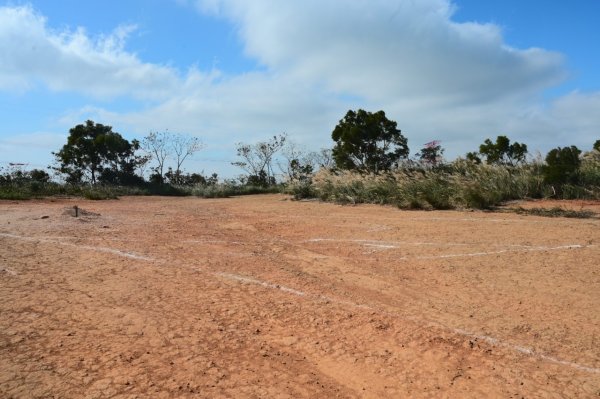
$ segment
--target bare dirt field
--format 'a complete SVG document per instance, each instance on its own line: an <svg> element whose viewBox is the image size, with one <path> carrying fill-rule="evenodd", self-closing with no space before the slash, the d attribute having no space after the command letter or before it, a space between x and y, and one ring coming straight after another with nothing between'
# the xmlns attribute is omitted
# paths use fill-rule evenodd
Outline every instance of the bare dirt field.
<svg viewBox="0 0 600 399"><path fill-rule="evenodd" d="M227 398L484 398L590 398L600 396L600 219L547 218L504 213L438 211L434 212L404 211L380 206L343 206L314 202L295 202L278 195L211 200L192 198L139 197L97 202L74 199L0 203L0 398L176 398L180 397ZM599 210L597 202L571 206ZM72 205L80 206L80 216L72 217Z"/></svg>

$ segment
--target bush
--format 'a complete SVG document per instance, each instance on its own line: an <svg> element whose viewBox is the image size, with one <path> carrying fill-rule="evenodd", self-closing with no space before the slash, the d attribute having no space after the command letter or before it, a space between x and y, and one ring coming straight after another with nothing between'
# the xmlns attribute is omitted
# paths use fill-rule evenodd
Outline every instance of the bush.
<svg viewBox="0 0 600 399"><path fill-rule="evenodd" d="M341 203L370 203L395 205L404 209L447 209L466 208L489 209L510 200L532 198L541 198L553 194L552 187L545 184L541 162L536 162L515 166L478 164L460 159L449 164L433 168L418 164L408 164L389 173L376 175L344 171L321 170L314 177L311 187L303 187L302 192L325 200ZM563 196L571 198L592 198L598 194L599 190L588 187L566 185L562 188Z"/></svg>
<svg viewBox="0 0 600 399"><path fill-rule="evenodd" d="M549 152L546 157L546 164L543 169L544 177L546 183L556 185L559 187L565 184L577 184L579 179L579 170L581 163L579 156L581 152L577 147L573 146L562 148L559 147L554 149Z"/></svg>

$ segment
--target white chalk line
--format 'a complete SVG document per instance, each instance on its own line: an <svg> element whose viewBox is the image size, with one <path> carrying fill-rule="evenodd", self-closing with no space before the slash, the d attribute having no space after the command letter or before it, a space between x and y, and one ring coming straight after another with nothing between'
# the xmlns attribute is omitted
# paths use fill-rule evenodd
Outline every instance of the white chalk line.
<svg viewBox="0 0 600 399"><path fill-rule="evenodd" d="M228 279L245 283L250 283L262 286L266 288L275 289L292 294L298 296L304 296L308 295L304 292L297 290L284 286L267 282L244 276L230 273L222 272L217 272L213 273L210 273L218 277L223 277Z"/></svg>
<svg viewBox="0 0 600 399"><path fill-rule="evenodd" d="M17 239L25 241L34 242L40 242L47 243L56 244L64 246L74 247L80 249L109 253L119 256L137 260L150 261L155 261L155 259L141 255L131 252L127 252L111 248L105 247L98 247L83 245L51 239L47 239L38 237L29 237L6 233L0 233L0 236L10 238Z"/></svg>
<svg viewBox="0 0 600 399"><path fill-rule="evenodd" d="M86 240L102 240L107 241L128 242L137 242L144 241L141 239L121 238L111 237L93 236L85 237ZM44 236L38 238L45 240L81 240L81 237L73 236ZM36 238L34 235L29 238Z"/></svg>
<svg viewBox="0 0 600 399"><path fill-rule="evenodd" d="M364 243L363 246L376 248L385 249L395 249L400 247L396 245L384 244L380 244Z"/></svg>
<svg viewBox="0 0 600 399"><path fill-rule="evenodd" d="M358 243L362 245L369 246L386 246L390 248L399 248L403 245L422 246L469 246L473 244L465 243L451 243L429 242L416 242L394 241L383 241L364 239L348 239L326 238L313 238L303 241L308 243L331 242L345 242Z"/></svg>
<svg viewBox="0 0 600 399"><path fill-rule="evenodd" d="M384 241L365 239L347 239L325 238L312 238L303 242L349 242L358 243L367 246L371 246L391 248L400 248L407 245L414 246L436 246L440 247L451 246L474 246L478 245L497 246L510 247L529 248L533 247L530 245L512 244L466 243L439 242L399 241Z"/></svg>
<svg viewBox="0 0 600 399"><path fill-rule="evenodd" d="M464 257L475 257L497 255L495 254L514 253L539 252L567 250L572 249L580 249L595 248L597 245L588 245L573 244L569 245L565 245L553 247L536 247L516 249L508 249L495 251L452 254L429 256L403 257L397 259L400 260L423 260L444 259Z"/></svg>
<svg viewBox="0 0 600 399"><path fill-rule="evenodd" d="M185 243L198 244L228 244L241 245L245 245L246 243L239 241L216 240L214 240L208 239L206 240L186 240L182 241Z"/></svg>
<svg viewBox="0 0 600 399"><path fill-rule="evenodd" d="M452 332L456 334L471 338L476 338L494 345L499 346L533 357L553 363L571 367L583 371L591 373L600 373L600 368L593 367L573 362L568 361L540 353L531 348L512 344L490 336L473 333L466 330L449 327L437 322L420 319L408 318L400 314L382 310L366 304L362 304L345 300L341 300L327 296L310 294L293 288L241 275L225 272L211 272L203 268L193 267L194 270L201 271L214 276L228 279L234 281L258 285L270 289L278 290L296 296L316 299L320 301L326 301L365 310L374 311L398 318L414 322L423 323ZM52 240L47 240L4 233L0 233L0 236L34 242L44 242L91 250L113 254L119 256L152 262L156 262L165 263L166 261L134 254L110 248L102 247L81 246L69 243L63 243Z"/></svg>
<svg viewBox="0 0 600 399"><path fill-rule="evenodd" d="M588 366L577 363L564 360L537 352L533 348L516 345L511 344L489 336L476 334L462 329L450 329L455 333L487 342L493 345L499 346L510 349L529 356L535 357L553 363L571 367L583 371L591 373L600 373L600 368Z"/></svg>
<svg viewBox="0 0 600 399"><path fill-rule="evenodd" d="M396 258L396 260L424 260L443 259L463 257L472 257L487 256L507 253L556 251L560 250L579 249L594 248L598 246L594 245L571 244L552 247L542 246L538 246L518 245L507 245L514 248L505 249L494 251L486 251L467 253L450 254L426 256L409 256ZM423 246L473 246L479 244L455 243L412 242L390 242L360 239L344 239L322 238L315 238L304 241L307 242L349 242L358 243L363 246L381 249L400 249L402 245ZM491 244L497 246L497 244Z"/></svg>
<svg viewBox="0 0 600 399"><path fill-rule="evenodd" d="M430 326L443 329L459 335L484 341L492 345L503 347L531 357L533 357L553 363L571 367L583 371L591 373L600 373L600 368L593 367L577 363L564 360L537 352L533 348L512 344L490 336L473 333L466 330L449 327L437 322L421 319L406 317L397 313L382 310L366 304L362 304L321 295L314 295L285 286L253 278L235 274L222 272L211 273L211 274L239 282L255 284L266 288L278 290L294 295L349 306L360 309L373 311L393 317L413 322L421 323L425 323Z"/></svg>
<svg viewBox="0 0 600 399"><path fill-rule="evenodd" d="M430 221L435 222L439 221L462 222L477 222L500 223L546 224L555 225L559 223L567 223L571 224L579 220L585 220L586 223L591 223L596 224L600 223L599 219L584 219L562 218L557 218L531 219L535 216L523 216L520 218L509 218L503 219L479 217L466 218L448 217L403 217L401 216L393 220L399 225L395 227L401 226L400 222L411 221L425 222ZM363 220L363 216L352 217L344 216L340 218L351 220ZM331 216L322 216L339 220L340 216L336 215ZM348 227L343 225L337 225L341 227Z"/></svg>

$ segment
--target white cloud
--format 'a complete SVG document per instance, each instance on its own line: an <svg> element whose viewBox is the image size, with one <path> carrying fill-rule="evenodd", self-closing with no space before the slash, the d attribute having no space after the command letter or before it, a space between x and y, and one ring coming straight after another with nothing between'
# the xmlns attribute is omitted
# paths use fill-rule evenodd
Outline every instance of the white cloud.
<svg viewBox="0 0 600 399"><path fill-rule="evenodd" d="M17 135L7 138L0 139L0 145L4 149L9 147L13 147L44 148L48 148L49 146L53 146L57 149L66 142L67 134L59 134L48 132L36 132L34 133Z"/></svg>
<svg viewBox="0 0 600 399"><path fill-rule="evenodd" d="M577 92L572 92L546 104L533 104L516 115L513 119L507 118L507 128L527 140L531 148L535 148L547 150L559 146L575 145L585 151L590 150L594 142L600 138L600 92L587 93Z"/></svg>
<svg viewBox="0 0 600 399"><path fill-rule="evenodd" d="M0 48L8 55L0 59L0 89L23 90L40 83L51 88L102 97L121 96L156 100L150 105L142 101L136 111L123 111L109 103L100 106L92 101L78 110L65 111L59 123L67 129L89 118L110 125L127 137L141 137L150 131L167 129L201 136L209 146L199 155L211 159L211 152L224 162L235 159L234 143L260 140L285 131L295 140L313 149L331 145L330 133L348 109L385 110L388 116L398 122L413 152L431 139L441 139L450 158L474 150L484 139L502 134L542 151L558 146L575 144L584 149L590 147L600 130L600 93L573 93L551 101L542 99L543 92L568 77L563 55L541 49L516 49L505 43L500 27L489 23L458 23L452 20L454 7L450 0L307 0L303 1L231 0L176 0L183 5L192 3L202 12L228 19L237 30L248 54L266 66L265 70L230 76L216 70L206 71L191 68L183 75L173 68L144 62L126 48L126 40L134 27L124 26L103 37L91 38L82 27L75 31L57 31L49 28L45 18L28 7L0 8Z"/></svg>
<svg viewBox="0 0 600 399"><path fill-rule="evenodd" d="M421 100L428 99L443 100L454 103L492 101L505 96L526 95L564 79L562 55L539 49L520 50L511 48L504 43L500 29L494 24L458 23L452 22L453 5L446 0L405 0L401 1L377 0L356 0L350 1L328 0L282 1L253 0L199 0L200 9L229 17L237 24L247 52L274 71L283 72L318 83L338 92L359 95L373 101L393 100L399 97Z"/></svg>
<svg viewBox="0 0 600 399"><path fill-rule="evenodd" d="M89 37L84 29L57 31L47 27L46 18L36 12L29 6L21 7L0 7L0 47L2 51L0 62L0 89L24 91L40 82L54 91L74 91L98 97L130 96L155 99L164 98L180 86L181 82L175 70L169 67L141 62L137 56L124 50L124 45L128 35L134 30L135 26L120 26L110 34L96 38Z"/></svg>
<svg viewBox="0 0 600 399"><path fill-rule="evenodd" d="M287 132L301 142L305 138L309 143L318 145L320 140L314 141L316 137L323 136L326 141L331 129L346 111L350 105L342 100L317 88L301 85L297 81L258 72L231 77L198 81L190 88L157 105L134 112L121 113L104 108L89 106L62 116L61 123L68 126L87 118L111 121L112 125L122 130L132 132L139 136L146 134L151 130L165 130L176 131L200 136L209 142L209 146L233 148L234 143L242 141L247 142L264 139L276 134Z"/></svg>

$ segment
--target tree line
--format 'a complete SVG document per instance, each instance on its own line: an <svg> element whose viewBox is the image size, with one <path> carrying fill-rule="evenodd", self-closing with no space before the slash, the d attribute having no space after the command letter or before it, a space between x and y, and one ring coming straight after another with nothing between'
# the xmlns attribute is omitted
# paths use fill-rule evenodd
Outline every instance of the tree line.
<svg viewBox="0 0 600 399"><path fill-rule="evenodd" d="M349 110L332 131L333 148L310 152L295 143L284 133L256 143L236 143L237 160L231 164L246 172L238 181L243 185L267 187L278 184L277 175L282 175L287 182L308 182L318 169L348 171L377 175L408 167L440 168L447 164L443 157L444 150L439 140L428 141L411 160L407 139L393 120L388 119L384 111L370 112L360 109ZM205 177L202 173L189 173L184 171L183 164L206 146L200 138L171 132L151 132L140 141L136 140L129 141L109 126L89 120L70 129L67 141L54 155L56 162L50 169L62 177L66 183L74 185L89 185L138 186L147 184L181 186L214 185L219 181L217 173ZM484 164L514 168L527 162L528 149L526 144L511 141L507 136L500 135L493 141L488 138L474 151L466 153L464 158L475 165ZM582 160L582 151L574 146L553 148L545 157L542 171L547 184L578 184L579 170ZM50 175L43 170L35 169L30 172L17 171L0 175L0 184L29 180L42 183L50 180ZM600 139L593 143L592 153L600 154Z"/></svg>

